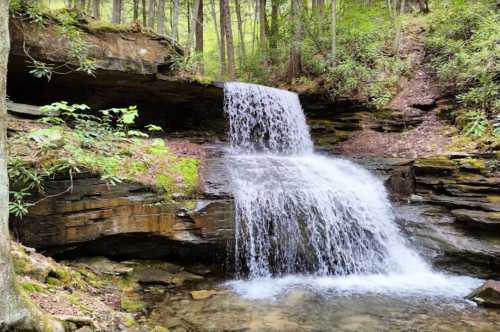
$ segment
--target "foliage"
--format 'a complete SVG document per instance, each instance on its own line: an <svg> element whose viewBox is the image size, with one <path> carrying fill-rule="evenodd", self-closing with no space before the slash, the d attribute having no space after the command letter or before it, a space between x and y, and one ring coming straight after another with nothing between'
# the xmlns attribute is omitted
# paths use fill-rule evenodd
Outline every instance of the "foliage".
<svg viewBox="0 0 500 332"><path fill-rule="evenodd" d="M496 9L496 1L484 0L472 2L460 0L449 1L437 3L429 17L430 27L429 37L426 44L431 56L431 61L438 77L456 96L456 101L464 108L471 111L466 114L465 134L475 137L484 136L490 126L497 135L498 130L494 119L500 111L500 91L498 61L498 55L500 51L500 15ZM491 119L491 125L487 122Z"/></svg>
<svg viewBox="0 0 500 332"><path fill-rule="evenodd" d="M137 107L117 108L102 110L93 114L88 106L81 104L69 104L65 102L58 102L41 107L41 111L47 115L41 121L44 126L28 133L18 134L9 140L9 176L11 187L10 212L17 217L21 217L27 213L30 206L37 203L32 200L37 196L41 201L47 197L44 191L44 181L58 175L66 174L71 181L75 173L84 171L98 174L110 185L115 185L127 180L142 182L148 185L156 185L170 197L174 193L184 196L194 194L197 189L197 171L198 161L187 157L179 157L172 153L166 145L164 139L148 139L148 134L136 129L132 129L139 114ZM151 132L163 131L161 127L148 124L147 129ZM59 195L71 190L71 186L65 191L54 195Z"/></svg>
<svg viewBox="0 0 500 332"><path fill-rule="evenodd" d="M488 126L488 122L484 112L474 110L469 111L465 114L466 124L464 127L464 131L465 135L475 138L480 137L484 135L486 131Z"/></svg>
<svg viewBox="0 0 500 332"><path fill-rule="evenodd" d="M55 65L44 62L34 58L25 47L24 51L31 63L29 66L31 74L38 78L45 78L49 81L53 74L65 74L74 70L83 72L89 75L94 75L96 68L95 60L91 56L91 49L95 46L87 42L80 30L77 26L78 22L78 12L69 10L61 10L52 15L46 12L39 1L27 0L10 0L10 10L12 15L26 19L36 24L41 27L45 27L51 25L55 26L57 33L67 44L64 51L68 58L68 62L61 65ZM54 38L54 36L48 35L43 38ZM73 62L77 64L75 68Z"/></svg>

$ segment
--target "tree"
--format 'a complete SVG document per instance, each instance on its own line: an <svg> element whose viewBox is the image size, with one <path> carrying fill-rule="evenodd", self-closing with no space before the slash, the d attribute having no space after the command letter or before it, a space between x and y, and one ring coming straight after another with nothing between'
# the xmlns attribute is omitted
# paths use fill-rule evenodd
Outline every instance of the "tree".
<svg viewBox="0 0 500 332"><path fill-rule="evenodd" d="M241 14L240 1L238 0L234 0L235 2L235 10L237 18L238 29L240 41L239 43L240 49L240 61L242 64L245 60L246 56L245 48L245 44L243 28L243 24Z"/></svg>
<svg viewBox="0 0 500 332"><path fill-rule="evenodd" d="M331 21L332 19L331 28L331 33L332 37L331 44L331 63L334 68L336 64L337 48L337 40L336 42L337 34L337 0L332 0L332 14Z"/></svg>
<svg viewBox="0 0 500 332"><path fill-rule="evenodd" d="M292 24L293 28L292 35L292 40L289 53L290 52L288 65L287 78L290 83L301 73L302 69L301 60L300 47L302 32L301 22L300 15L300 0L291 0L290 15L293 21Z"/></svg>
<svg viewBox="0 0 500 332"><path fill-rule="evenodd" d="M146 0L142 0L142 24L143 26L147 26L147 11Z"/></svg>
<svg viewBox="0 0 500 332"><path fill-rule="evenodd" d="M115 24L119 24L121 23L122 15L122 0L113 0L112 17L112 23Z"/></svg>
<svg viewBox="0 0 500 332"><path fill-rule="evenodd" d="M228 76L229 80L235 80L236 77L235 66L234 48L230 14L229 5L228 0L221 0L223 12L221 14L224 18L224 25L225 35L227 50L227 64Z"/></svg>
<svg viewBox="0 0 500 332"><path fill-rule="evenodd" d="M95 19L99 20L101 15L100 10L100 0L93 0L93 2L92 13Z"/></svg>
<svg viewBox="0 0 500 332"><path fill-rule="evenodd" d="M193 44L195 37L196 32L197 20L199 19L198 15L199 13L199 9L201 2L201 0L194 0L194 2L192 8L191 7L192 12L190 15L190 28L187 45L188 50L191 51L193 48Z"/></svg>
<svg viewBox="0 0 500 332"><path fill-rule="evenodd" d="M15 278L10 250L10 240L8 224L9 212L8 206L9 198L9 187L7 171L6 143L7 137L6 87L7 65L10 43L9 39L8 20L3 18L0 22L0 300L0 330L5 331L37 331L41 330L37 323L33 318L33 311L29 310L27 305L16 291ZM8 7L9 5L9 0L0 0L0 17L5 18L9 17Z"/></svg>
<svg viewBox="0 0 500 332"><path fill-rule="evenodd" d="M133 0L133 20L134 22L138 21L139 17L139 0Z"/></svg>
<svg viewBox="0 0 500 332"><path fill-rule="evenodd" d="M262 50L266 50L267 48L267 25L266 4L266 0L258 0L259 2L259 30L260 46Z"/></svg>
<svg viewBox="0 0 500 332"><path fill-rule="evenodd" d="M172 36L171 36L173 40L177 41L178 37L178 30L179 10L179 0L173 0L172 15L172 25L171 29L172 33Z"/></svg>
<svg viewBox="0 0 500 332"><path fill-rule="evenodd" d="M220 27L220 47L219 51L220 59L220 79L223 80L225 79L226 71L227 70L226 65L226 40L225 25L226 27L225 19L225 15L223 14L224 10L224 0L219 0L219 5Z"/></svg>
<svg viewBox="0 0 500 332"><path fill-rule="evenodd" d="M155 28L154 27L155 8L155 0L149 0L148 4L147 17L147 27L151 29Z"/></svg>
<svg viewBox="0 0 500 332"><path fill-rule="evenodd" d="M165 33L165 0L158 0L157 17L157 30L160 35L164 35Z"/></svg>
<svg viewBox="0 0 500 332"><path fill-rule="evenodd" d="M203 6L203 1L199 0L199 2L197 10L197 15L194 17L197 17L195 24L195 54L197 54L201 61L199 62L198 67L198 72L202 75L204 71L203 58Z"/></svg>

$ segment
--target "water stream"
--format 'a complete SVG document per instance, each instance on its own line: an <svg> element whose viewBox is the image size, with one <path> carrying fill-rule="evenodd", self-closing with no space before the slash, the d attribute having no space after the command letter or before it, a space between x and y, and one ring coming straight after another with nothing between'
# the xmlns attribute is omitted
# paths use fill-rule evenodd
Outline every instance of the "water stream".
<svg viewBox="0 0 500 332"><path fill-rule="evenodd" d="M221 283L220 279L205 279L185 289L174 289L164 294L151 314L151 319L173 331L232 331L279 332L286 331L309 332L327 331L344 332L386 332L417 331L440 332L472 331L493 332L500 331L500 315L498 311L478 307L462 298L482 282L478 279L444 274L433 270L408 243L399 228L382 182L362 167L346 160L315 154L297 94L250 84L227 83L225 87L225 107L229 120L230 147L225 156L228 173L231 179L236 211L235 257L237 274L232 281ZM195 300L190 293L193 288L215 295Z"/></svg>
<svg viewBox="0 0 500 332"><path fill-rule="evenodd" d="M226 158L235 201L235 256L237 280L229 283L239 294L252 298L275 297L293 287L304 285L311 288L333 292L418 294L462 297L479 284L480 280L464 277L454 277L435 272L431 268L407 242L400 232L383 184L378 178L360 166L347 160L322 156L315 153L303 112L297 94L286 91L247 83L226 83L224 108L229 120L229 136L230 146Z"/></svg>

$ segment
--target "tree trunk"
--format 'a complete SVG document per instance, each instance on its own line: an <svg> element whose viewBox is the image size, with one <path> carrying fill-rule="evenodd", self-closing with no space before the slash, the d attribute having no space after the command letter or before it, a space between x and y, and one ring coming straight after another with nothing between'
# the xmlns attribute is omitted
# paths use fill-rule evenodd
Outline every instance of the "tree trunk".
<svg viewBox="0 0 500 332"><path fill-rule="evenodd" d="M149 0L147 14L147 26L148 28L152 29L154 28L155 6L155 0Z"/></svg>
<svg viewBox="0 0 500 332"><path fill-rule="evenodd" d="M267 47L267 30L266 26L267 26L266 5L266 0L259 0L259 31L260 43L260 47L265 50Z"/></svg>
<svg viewBox="0 0 500 332"><path fill-rule="evenodd" d="M136 22L139 20L139 0L134 0L133 3L133 21Z"/></svg>
<svg viewBox="0 0 500 332"><path fill-rule="evenodd" d="M225 40L226 42L225 23L224 8L224 0L219 0L219 6L220 28L220 42L221 40L220 47L220 79L224 81L226 74L226 45Z"/></svg>
<svg viewBox="0 0 500 332"><path fill-rule="evenodd" d="M195 52L199 58L198 69L199 74L203 75L204 71L203 54L203 17L203 1L199 0L199 2L195 25Z"/></svg>
<svg viewBox="0 0 500 332"><path fill-rule="evenodd" d="M293 31L292 42L290 48L290 53L288 67L287 78L290 83L300 74L302 70L301 65L301 57L299 45L301 41L301 37L302 33L301 30L300 7L300 0L291 0L291 8L290 15L293 21Z"/></svg>
<svg viewBox="0 0 500 332"><path fill-rule="evenodd" d="M193 48L193 44L196 32L196 28L198 16L199 8L201 0L194 0L194 1L190 17L190 29L189 33L187 47L190 52Z"/></svg>
<svg viewBox="0 0 500 332"><path fill-rule="evenodd" d="M274 64L278 61L277 57L278 53L277 49L278 43L278 24L279 12L280 0L272 0L271 23L271 32L269 38L270 54L273 65Z"/></svg>
<svg viewBox="0 0 500 332"><path fill-rule="evenodd" d="M240 41L239 43L240 49L240 63L244 62L246 57L245 44L243 28L243 24L241 14L240 2L239 0L235 0L235 8L237 19L238 29Z"/></svg>
<svg viewBox="0 0 500 332"><path fill-rule="evenodd" d="M227 52L228 74L229 80L235 80L236 76L235 69L235 59L234 52L233 37L231 24L231 20L229 6L229 0L221 0L223 3L223 12L225 28Z"/></svg>
<svg viewBox="0 0 500 332"><path fill-rule="evenodd" d="M147 11L146 0L142 0L142 24L145 28L147 25Z"/></svg>
<svg viewBox="0 0 500 332"><path fill-rule="evenodd" d="M179 0L173 0L172 19L172 38L177 41L178 39L178 29L179 9Z"/></svg>
<svg viewBox="0 0 500 332"><path fill-rule="evenodd" d="M332 14L331 21L332 19L331 28L331 32L332 38L331 43L331 63L334 68L336 66L337 48L336 38L337 19L337 0L332 0Z"/></svg>
<svg viewBox="0 0 500 332"><path fill-rule="evenodd" d="M100 20L101 16L100 7L100 0L93 0L93 15L96 20Z"/></svg>
<svg viewBox="0 0 500 332"><path fill-rule="evenodd" d="M214 25L214 29L216 37L217 46L220 51L220 45L221 43L219 33L220 31L218 26L216 13L215 6L215 0L210 0L210 8L212 19Z"/></svg>
<svg viewBox="0 0 500 332"><path fill-rule="evenodd" d="M85 11L85 0L76 0L76 8L81 11Z"/></svg>
<svg viewBox="0 0 500 332"><path fill-rule="evenodd" d="M399 17L396 17L396 34L394 42L394 48L397 54L398 51L399 52L402 30L401 22L401 18L400 16L404 13L406 2L405 0L401 0L400 4Z"/></svg>
<svg viewBox="0 0 500 332"><path fill-rule="evenodd" d="M165 35L165 0L158 0L157 15L157 28L158 34L163 35Z"/></svg>
<svg viewBox="0 0 500 332"><path fill-rule="evenodd" d="M115 24L120 24L121 22L122 4L122 0L113 0L112 17L112 23Z"/></svg>
<svg viewBox="0 0 500 332"><path fill-rule="evenodd" d="M16 290L14 273L10 251L10 240L8 224L9 212L8 208L9 196L9 187L7 171L6 143L7 137L6 87L7 65L10 43L9 39L8 20L3 18L0 22L0 300L0 330L4 331L31 330L35 329L31 317L31 313L25 308L25 304L21 302L20 297ZM0 0L0 17L5 18L9 17L8 7L9 5L9 0Z"/></svg>

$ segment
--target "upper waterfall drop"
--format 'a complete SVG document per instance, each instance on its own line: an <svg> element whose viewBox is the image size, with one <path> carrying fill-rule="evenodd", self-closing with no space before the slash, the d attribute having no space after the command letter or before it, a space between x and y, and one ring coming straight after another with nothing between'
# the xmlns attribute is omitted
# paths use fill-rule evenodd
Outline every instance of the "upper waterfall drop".
<svg viewBox="0 0 500 332"><path fill-rule="evenodd" d="M417 254L407 246L396 224L392 209L382 182L363 168L347 160L330 158L314 154L307 124L297 94L285 91L252 84L236 83L225 83L225 111L229 118L231 153L227 155L228 170L231 178L235 203L235 259L237 272L252 278L258 278L297 273L311 273L315 275L333 275L428 272L429 268Z"/></svg>
<svg viewBox="0 0 500 332"><path fill-rule="evenodd" d="M224 88L224 108L229 120L229 139L232 148L238 152L263 152L289 154L311 153L313 149L313 145L297 93L253 84L234 82L226 82Z"/></svg>

